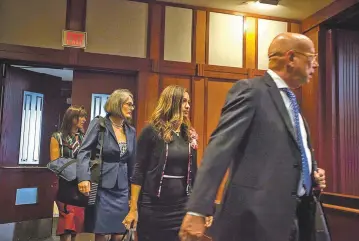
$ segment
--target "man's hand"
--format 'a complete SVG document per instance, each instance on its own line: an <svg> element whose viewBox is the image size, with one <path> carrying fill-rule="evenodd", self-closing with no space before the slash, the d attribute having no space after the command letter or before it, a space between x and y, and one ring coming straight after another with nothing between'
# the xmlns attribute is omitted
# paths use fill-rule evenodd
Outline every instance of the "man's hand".
<svg viewBox="0 0 359 241"><path fill-rule="evenodd" d="M182 223L182 225L179 234L181 241L195 241L200 240L200 239L204 234L206 227L206 221L205 217L200 216L196 216L188 214L186 214Z"/></svg>
<svg viewBox="0 0 359 241"><path fill-rule="evenodd" d="M87 196L89 195L90 191L91 185L89 181L83 181L79 183L78 184L78 188L80 192Z"/></svg>
<svg viewBox="0 0 359 241"><path fill-rule="evenodd" d="M316 182L319 186L322 191L325 187L326 189L326 182L325 171L322 169L318 168L314 173L314 178Z"/></svg>

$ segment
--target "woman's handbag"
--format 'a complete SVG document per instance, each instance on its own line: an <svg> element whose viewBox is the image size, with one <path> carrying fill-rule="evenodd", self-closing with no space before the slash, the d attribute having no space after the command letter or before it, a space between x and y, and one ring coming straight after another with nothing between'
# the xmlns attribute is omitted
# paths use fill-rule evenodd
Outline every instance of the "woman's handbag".
<svg viewBox="0 0 359 241"><path fill-rule="evenodd" d="M126 229L126 230L122 237L121 241L134 241L136 240L135 235L136 230L133 227L134 223L132 221L130 228L131 229Z"/></svg>
<svg viewBox="0 0 359 241"><path fill-rule="evenodd" d="M58 176L59 180L58 190L57 195L57 200L63 203L74 206L85 207L89 205L93 205L95 203L97 194L97 189L100 178L101 172L102 154L104 134L105 129L104 118L98 116L100 125L99 140L100 145L99 146L99 156L94 160L90 162L91 178L91 189L89 197L83 194L78 190L78 183L76 175L77 159L67 158L61 157L55 160L48 163L47 168L53 172ZM63 155L61 152L61 156Z"/></svg>
<svg viewBox="0 0 359 241"><path fill-rule="evenodd" d="M99 154L96 159L92 160L91 160L90 164L91 176L91 187L88 200L88 206L95 205L97 196L98 188L101 178L102 157L103 153L104 133L106 129L105 124L105 120L102 116L97 116L99 123L100 127L99 136L99 144L100 142L98 154L99 152Z"/></svg>

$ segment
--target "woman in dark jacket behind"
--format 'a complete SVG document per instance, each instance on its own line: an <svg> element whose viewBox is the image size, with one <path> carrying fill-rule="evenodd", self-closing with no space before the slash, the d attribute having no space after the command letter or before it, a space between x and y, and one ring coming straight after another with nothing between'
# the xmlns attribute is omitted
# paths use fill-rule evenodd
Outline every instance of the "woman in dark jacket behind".
<svg viewBox="0 0 359 241"><path fill-rule="evenodd" d="M100 185L99 186L95 205L87 208L85 215L85 232L95 233L95 241L119 241L126 230L124 226L121 222L128 212L129 208L129 179L133 169L135 152L136 136L135 129L128 124L134 110L133 95L128 90L120 89L113 92L108 99L105 105L105 111L108 113L104 120L105 129L103 143L103 150ZM91 122L84 138L83 143L79 151L78 156L77 176L79 182L78 187L81 192L86 194L90 192L90 174L89 170L91 153L100 146L99 142L100 124L99 118L95 118Z"/></svg>
<svg viewBox="0 0 359 241"><path fill-rule="evenodd" d="M192 187L197 169L197 135L191 126L189 118L190 104L189 94L183 87L177 86L169 86L162 92L156 108L152 115L149 125L144 128L137 142L137 151L135 169L132 179L131 192L131 208L129 213L123 222L128 229L133 221L136 225L138 219L138 241L178 241L178 234L182 220L185 214L185 206Z"/></svg>

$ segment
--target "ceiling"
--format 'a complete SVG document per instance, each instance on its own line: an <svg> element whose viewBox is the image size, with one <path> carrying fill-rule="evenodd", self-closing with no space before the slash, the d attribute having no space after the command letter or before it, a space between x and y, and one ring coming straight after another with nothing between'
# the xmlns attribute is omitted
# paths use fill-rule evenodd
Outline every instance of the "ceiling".
<svg viewBox="0 0 359 241"><path fill-rule="evenodd" d="M285 18L289 19L302 20L308 17L336 0L280 0L278 6L257 3L256 1L242 0L157 0L159 1L176 3L192 5L206 7L210 8L214 8L237 11L239 12L270 16L277 17Z"/></svg>
<svg viewBox="0 0 359 241"><path fill-rule="evenodd" d="M40 73L51 75L53 76L62 78L63 81L72 81L73 79L73 70L69 69L59 69L49 68L33 67L25 66L13 65L14 67L18 67L26 70L35 72Z"/></svg>

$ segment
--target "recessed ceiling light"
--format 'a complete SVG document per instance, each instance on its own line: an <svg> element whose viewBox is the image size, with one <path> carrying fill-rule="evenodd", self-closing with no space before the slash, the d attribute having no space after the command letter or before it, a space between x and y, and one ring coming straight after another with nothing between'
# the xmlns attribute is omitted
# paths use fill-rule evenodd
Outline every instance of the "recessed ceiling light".
<svg viewBox="0 0 359 241"><path fill-rule="evenodd" d="M278 5L279 1L280 0L259 0L257 1L258 3L267 4L274 5Z"/></svg>

